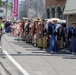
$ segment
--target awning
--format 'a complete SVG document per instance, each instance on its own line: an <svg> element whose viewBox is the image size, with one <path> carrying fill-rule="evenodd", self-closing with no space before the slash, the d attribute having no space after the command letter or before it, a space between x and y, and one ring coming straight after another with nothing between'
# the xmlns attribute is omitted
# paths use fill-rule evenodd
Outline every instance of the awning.
<svg viewBox="0 0 76 75"><path fill-rule="evenodd" d="M63 14L68 15L72 14L76 14L76 0L67 0L66 3L66 4Z"/></svg>

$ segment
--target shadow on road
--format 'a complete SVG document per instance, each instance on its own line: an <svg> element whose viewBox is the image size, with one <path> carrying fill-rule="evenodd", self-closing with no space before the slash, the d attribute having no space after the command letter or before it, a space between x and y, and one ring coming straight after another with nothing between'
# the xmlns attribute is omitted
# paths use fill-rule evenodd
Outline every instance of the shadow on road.
<svg viewBox="0 0 76 75"><path fill-rule="evenodd" d="M76 59L76 55L72 55L68 52L68 48L67 48L64 50L58 51L57 53L53 54L51 54L43 50L39 50L39 49L35 47L30 44L26 44L26 42L24 41L20 41L16 40L15 42L13 41L9 41L9 43L14 43L12 44L19 45L21 47L25 48L27 52L28 51L31 51L31 53L27 54L17 53L19 54L9 54L12 56L58 56L63 58L64 59ZM30 47L30 48L29 49L29 47Z"/></svg>

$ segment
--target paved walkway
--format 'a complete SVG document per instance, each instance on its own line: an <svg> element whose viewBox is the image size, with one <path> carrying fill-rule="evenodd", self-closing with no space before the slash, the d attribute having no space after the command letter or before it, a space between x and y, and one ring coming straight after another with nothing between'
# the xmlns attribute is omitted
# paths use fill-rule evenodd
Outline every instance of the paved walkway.
<svg viewBox="0 0 76 75"><path fill-rule="evenodd" d="M3 44L2 46L4 50L5 50L19 63L29 74L30 75L76 75L76 66L75 68L76 62L76 57L75 55L71 55L65 52L67 54L62 53L54 54L45 53L47 52L43 50L39 50L38 48L34 47L31 45L25 43L25 41L18 41L14 40L14 37L9 34L6 34L4 35L2 40Z"/></svg>

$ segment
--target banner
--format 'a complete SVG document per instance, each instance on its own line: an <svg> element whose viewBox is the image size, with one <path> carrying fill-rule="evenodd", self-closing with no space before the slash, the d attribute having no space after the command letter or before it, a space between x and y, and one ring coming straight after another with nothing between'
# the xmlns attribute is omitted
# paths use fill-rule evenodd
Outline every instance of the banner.
<svg viewBox="0 0 76 75"><path fill-rule="evenodd" d="M17 19L18 15L18 0L14 0L14 17L16 17Z"/></svg>

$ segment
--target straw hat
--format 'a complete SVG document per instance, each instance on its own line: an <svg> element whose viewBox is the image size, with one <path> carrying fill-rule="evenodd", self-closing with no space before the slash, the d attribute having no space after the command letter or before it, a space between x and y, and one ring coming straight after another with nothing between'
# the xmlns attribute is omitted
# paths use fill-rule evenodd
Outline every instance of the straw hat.
<svg viewBox="0 0 76 75"><path fill-rule="evenodd" d="M69 22L72 24L76 24L76 21L71 21L73 22Z"/></svg>
<svg viewBox="0 0 76 75"><path fill-rule="evenodd" d="M33 21L38 22L42 21L39 19L34 19Z"/></svg>
<svg viewBox="0 0 76 75"><path fill-rule="evenodd" d="M27 20L29 19L24 17L21 19Z"/></svg>

